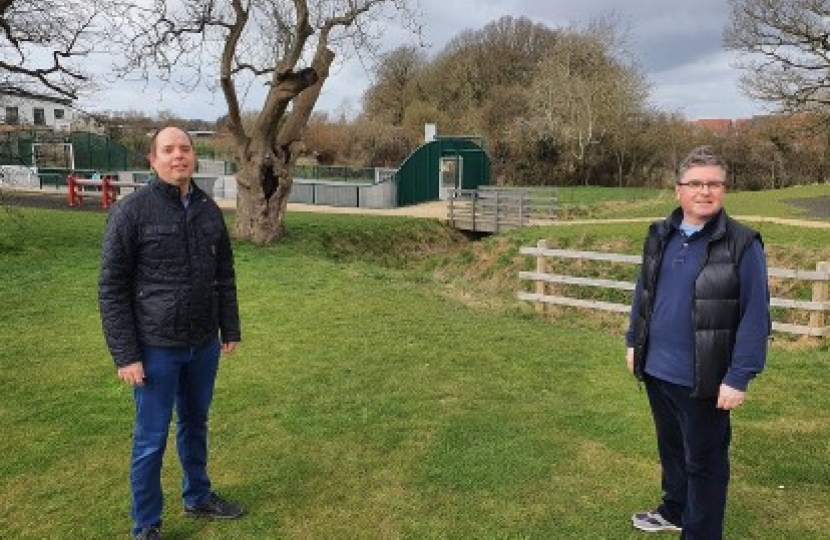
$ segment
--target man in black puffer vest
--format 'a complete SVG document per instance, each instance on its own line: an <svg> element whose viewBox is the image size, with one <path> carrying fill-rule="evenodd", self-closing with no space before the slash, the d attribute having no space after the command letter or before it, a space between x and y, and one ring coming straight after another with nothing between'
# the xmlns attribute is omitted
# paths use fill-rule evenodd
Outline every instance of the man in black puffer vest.
<svg viewBox="0 0 830 540"><path fill-rule="evenodd" d="M243 508L214 494L207 472L207 422L221 352L230 354L241 339L233 256L228 233L221 210L192 180L196 162L191 136L176 127L166 127L153 135L149 159L158 177L111 207L103 243L99 284L99 303L105 337L120 379L132 387L136 407L130 475L134 538L141 540L160 540L162 516L161 466L174 406L177 413L176 443L183 472L183 502L186 515L228 519L240 516Z"/></svg>
<svg viewBox="0 0 830 540"><path fill-rule="evenodd" d="M645 384L654 421L662 470L663 501L655 510L633 514L632 525L644 531L682 531L682 540L722 540L729 477L730 411L743 404L750 380L765 368L768 337L771 329L766 262L760 234L730 218L722 207L726 186L726 164L706 146L694 149L678 166L675 190L680 206L667 219L651 225L644 245L642 266L635 293L626 340L628 369Z"/></svg>

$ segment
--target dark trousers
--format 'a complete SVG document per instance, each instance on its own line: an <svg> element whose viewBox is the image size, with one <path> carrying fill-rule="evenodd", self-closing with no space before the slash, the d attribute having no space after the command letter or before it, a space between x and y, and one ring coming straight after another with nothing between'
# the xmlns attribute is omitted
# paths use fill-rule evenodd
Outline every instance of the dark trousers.
<svg viewBox="0 0 830 540"><path fill-rule="evenodd" d="M716 399L698 399L690 397L691 389L646 376L646 387L655 424L659 454L662 467L662 486L664 493L662 504L657 508L663 517L683 527L682 540L722 540L723 526L729 478L729 447L731 436L730 412L716 408Z"/></svg>
<svg viewBox="0 0 830 540"><path fill-rule="evenodd" d="M211 485L206 468L208 455L207 444L207 431L208 413L212 399L220 354L220 345L218 339L198 347L144 347L142 352L146 383L134 389L136 412L130 475L132 495L133 534L146 527L161 525L163 501L161 482L161 472L168 432L174 408L177 416L176 443L183 474L182 487L184 505L197 505L210 493Z"/></svg>

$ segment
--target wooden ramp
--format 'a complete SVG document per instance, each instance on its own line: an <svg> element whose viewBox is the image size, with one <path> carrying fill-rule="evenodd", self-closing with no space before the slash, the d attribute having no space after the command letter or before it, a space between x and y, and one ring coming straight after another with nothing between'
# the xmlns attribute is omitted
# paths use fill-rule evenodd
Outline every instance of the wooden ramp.
<svg viewBox="0 0 830 540"><path fill-rule="evenodd" d="M496 233L513 228L553 221L555 217L556 197L554 188L519 188L483 186L477 189L454 189L449 191L448 206L448 220L450 225L457 229L474 232Z"/></svg>

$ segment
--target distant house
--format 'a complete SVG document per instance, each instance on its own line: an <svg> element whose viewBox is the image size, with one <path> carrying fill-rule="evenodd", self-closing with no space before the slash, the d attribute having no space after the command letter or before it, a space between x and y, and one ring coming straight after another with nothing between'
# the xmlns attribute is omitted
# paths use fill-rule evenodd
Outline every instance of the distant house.
<svg viewBox="0 0 830 540"><path fill-rule="evenodd" d="M54 131L71 131L73 123L81 119L81 114L76 110L72 108L70 100L40 100L0 94L0 126L6 130L15 129L22 127L50 129Z"/></svg>
<svg viewBox="0 0 830 540"><path fill-rule="evenodd" d="M735 128L735 125L732 119L699 119L693 122L696 126L710 133L720 135L726 135L733 132Z"/></svg>
<svg viewBox="0 0 830 540"><path fill-rule="evenodd" d="M208 139L214 137L216 134L216 132L212 130L188 130L188 132L193 139Z"/></svg>
<svg viewBox="0 0 830 540"><path fill-rule="evenodd" d="M729 119L700 119L691 121L692 125L709 134L724 136L744 132L759 122L764 121L772 117L766 116L758 115L751 118Z"/></svg>

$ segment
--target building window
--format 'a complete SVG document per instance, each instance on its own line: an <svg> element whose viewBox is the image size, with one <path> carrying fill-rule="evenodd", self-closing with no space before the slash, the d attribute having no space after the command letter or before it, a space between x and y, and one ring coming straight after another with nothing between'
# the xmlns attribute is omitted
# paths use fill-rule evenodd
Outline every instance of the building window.
<svg viewBox="0 0 830 540"><path fill-rule="evenodd" d="M46 125L45 116L45 110L42 108L33 108L33 115L34 125L38 125L41 126Z"/></svg>
<svg viewBox="0 0 830 540"><path fill-rule="evenodd" d="M18 107L5 107L5 123L11 125L15 125L19 124L19 114Z"/></svg>
<svg viewBox="0 0 830 540"><path fill-rule="evenodd" d="M55 109L54 112L54 118L57 120L63 119L65 111L62 109Z"/></svg>

